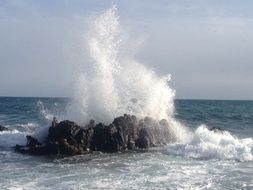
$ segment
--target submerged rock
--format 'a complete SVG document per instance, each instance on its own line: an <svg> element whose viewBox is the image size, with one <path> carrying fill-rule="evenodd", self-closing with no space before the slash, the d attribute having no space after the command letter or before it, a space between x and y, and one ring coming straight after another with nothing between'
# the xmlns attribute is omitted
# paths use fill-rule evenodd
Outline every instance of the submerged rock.
<svg viewBox="0 0 253 190"><path fill-rule="evenodd" d="M78 125L74 122L66 120L59 123L55 117L52 122L52 126L49 128L47 141L43 144L33 137L27 135L27 145L23 146L17 145L15 149L17 152L26 153L34 155L45 155L52 154L73 155L86 154L94 151L111 152L115 152L139 149L147 149L150 147L161 146L174 140L173 135L171 132L169 125L165 119L159 122L147 117L139 121L135 116L124 114L124 116L117 117L111 124L105 125L101 123L95 124L95 121L91 120L87 126L83 127Z"/></svg>

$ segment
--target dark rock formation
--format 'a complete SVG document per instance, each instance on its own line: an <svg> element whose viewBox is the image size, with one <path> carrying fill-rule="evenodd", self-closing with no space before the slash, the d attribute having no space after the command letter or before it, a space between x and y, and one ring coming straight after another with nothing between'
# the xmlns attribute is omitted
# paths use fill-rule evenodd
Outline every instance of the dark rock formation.
<svg viewBox="0 0 253 190"><path fill-rule="evenodd" d="M213 128L209 128L209 130L215 132L219 133L223 133L225 131L219 127L211 127Z"/></svg>
<svg viewBox="0 0 253 190"><path fill-rule="evenodd" d="M92 119L86 127L82 127L71 121L66 120L64 121L58 122L56 118L53 118L52 125L49 129L48 137L46 142L42 144L36 139L30 136L27 136L27 145L23 146L17 145L15 150L22 153L26 153L34 155L60 154L65 155L76 155L89 153L93 151L114 152L141 149L145 149L165 144L175 140L173 134L170 129L169 125L165 119L159 122L147 117L139 121L135 118L137 117L125 114L126 115L115 118L111 124L107 125L100 123L96 124Z"/></svg>
<svg viewBox="0 0 253 190"><path fill-rule="evenodd" d="M0 132L3 131L9 131L9 129L5 127L0 125Z"/></svg>
<svg viewBox="0 0 253 190"><path fill-rule="evenodd" d="M135 142L133 142L137 139L137 135L138 125L137 118L134 116L126 115L119 117L115 119L114 120L110 125L106 126L101 123L100 123L93 128L94 129L92 141L92 150L104 151L109 152L113 152L130 150L134 149L135 145Z"/></svg>
<svg viewBox="0 0 253 190"><path fill-rule="evenodd" d="M26 138L27 138L27 142L26 146L16 145L15 150L15 151L23 153L27 153L33 155L44 155L48 154L47 147L43 146L42 145L37 139L31 136L27 135Z"/></svg>

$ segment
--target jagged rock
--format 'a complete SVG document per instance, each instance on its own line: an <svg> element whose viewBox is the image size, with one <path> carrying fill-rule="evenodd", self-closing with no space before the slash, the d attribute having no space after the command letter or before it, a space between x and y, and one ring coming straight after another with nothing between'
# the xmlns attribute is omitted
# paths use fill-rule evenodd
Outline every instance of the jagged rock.
<svg viewBox="0 0 253 190"><path fill-rule="evenodd" d="M225 131L219 127L213 127L208 129L211 131L218 132L219 133L223 133Z"/></svg>
<svg viewBox="0 0 253 190"><path fill-rule="evenodd" d="M69 141L73 141L73 143L79 143L76 141L79 141L84 130L79 126L75 123L71 121L66 120L61 122L56 125L52 125L49 129L48 139L49 143L50 141L54 142L55 141L59 141L62 139L66 139Z"/></svg>
<svg viewBox="0 0 253 190"><path fill-rule="evenodd" d="M0 125L0 132L3 131L9 131L9 129L5 127Z"/></svg>
<svg viewBox="0 0 253 190"><path fill-rule="evenodd" d="M25 154L29 152L28 151L29 148L25 146L19 145L17 144L15 147L15 151L18 152L23 153L21 154Z"/></svg>
<svg viewBox="0 0 253 190"><path fill-rule="evenodd" d="M59 124L59 122L56 117L53 117L52 125L53 129L55 127Z"/></svg>
<svg viewBox="0 0 253 190"><path fill-rule="evenodd" d="M157 121L149 117L145 117L145 118L139 121L139 131L138 138L135 143L137 147L141 148L156 147L154 146L164 145L170 142L174 142L175 141L175 137L172 131L169 126L168 122L165 120Z"/></svg>
<svg viewBox="0 0 253 190"><path fill-rule="evenodd" d="M82 147L76 146L71 144L66 140L68 139L62 139L60 142L59 147L60 153L66 155L78 155L83 153L83 151Z"/></svg>
<svg viewBox="0 0 253 190"><path fill-rule="evenodd" d="M91 120L89 124L85 127L86 133L86 142L83 143L86 143L86 151L88 151L88 153L91 149L91 145L94 132L95 122L94 120Z"/></svg>
<svg viewBox="0 0 253 190"><path fill-rule="evenodd" d="M29 135L26 136L27 140L27 145L25 146L30 147L41 146L41 143L35 138Z"/></svg>
<svg viewBox="0 0 253 190"><path fill-rule="evenodd" d="M51 154L59 154L60 153L59 148L59 142L57 141L53 142L49 142L47 143L48 153Z"/></svg>
<svg viewBox="0 0 253 190"><path fill-rule="evenodd" d="M38 155L44 155L48 154L48 149L47 147L42 145L37 139L28 135L25 137L27 138L27 142L26 146L22 146L18 145L15 146L15 151L25 154Z"/></svg>
<svg viewBox="0 0 253 190"><path fill-rule="evenodd" d="M114 152L117 152L119 149L119 143L120 145L119 138L121 137L118 137L117 130L115 126L111 124L112 125L106 126L100 122L99 124L94 127L93 130L94 130L92 139L92 143L91 149L94 151Z"/></svg>
<svg viewBox="0 0 253 190"><path fill-rule="evenodd" d="M47 144L50 150L49 152L52 153L57 153L69 155L73 155L80 154L85 150L86 152L89 145L91 131L90 128L86 129L86 130L82 128L75 123L67 120L66 120L59 123L53 121L52 125L49 129Z"/></svg>
<svg viewBox="0 0 253 190"><path fill-rule="evenodd" d="M145 149L156 146L163 145L169 142L173 141L173 134L170 130L169 125L165 119L159 122L149 117L147 117L138 121L135 116L124 114L125 115L115 118L111 124L105 125L101 123L95 124L95 121L91 120L89 124L84 127L82 127L71 121L66 120L59 123L55 117L52 122L52 126L49 128L47 141L43 144L33 137L27 135L27 145L23 146L17 145L15 150L22 153L26 153L34 155L60 154L65 155L76 155L89 153L93 151L114 152L141 149Z"/></svg>
<svg viewBox="0 0 253 190"><path fill-rule="evenodd" d="M134 142L130 142L131 140L134 141L136 138L137 140L138 123L137 119L135 116L131 116L126 114L123 116L115 118L112 124L116 127L117 131L115 135L114 133L114 140L118 142L119 150L122 151L129 149L134 149L132 148L136 145L132 143Z"/></svg>
<svg viewBox="0 0 253 190"><path fill-rule="evenodd" d="M133 138L129 137L128 141L128 145L127 145L129 150L134 150L135 148L135 140L134 142Z"/></svg>
<svg viewBox="0 0 253 190"><path fill-rule="evenodd" d="M142 128L139 132L139 136L137 140L136 138L135 144L136 146L142 149L147 148L149 148L150 142L149 138L150 139L151 138L149 133L148 135L148 130L146 128Z"/></svg>

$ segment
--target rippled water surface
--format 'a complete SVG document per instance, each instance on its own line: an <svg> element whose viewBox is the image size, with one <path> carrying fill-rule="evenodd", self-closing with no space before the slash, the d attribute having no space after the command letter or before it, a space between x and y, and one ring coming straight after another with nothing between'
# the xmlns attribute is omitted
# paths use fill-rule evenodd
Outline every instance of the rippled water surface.
<svg viewBox="0 0 253 190"><path fill-rule="evenodd" d="M192 131L193 139L187 143L179 143L146 151L112 154L95 153L91 155L78 156L65 158L47 157L34 157L15 153L11 147L5 144L20 143L25 142L25 135L37 130L46 132L51 120L54 115L64 119L64 112L69 100L56 98L0 98L0 124L18 132L6 134L0 131L0 179L1 189L253 189L252 132L253 134L253 101L217 101L195 100L175 100L176 109L175 118ZM227 130L228 134L217 136L205 129L202 124L211 127L215 126Z"/></svg>

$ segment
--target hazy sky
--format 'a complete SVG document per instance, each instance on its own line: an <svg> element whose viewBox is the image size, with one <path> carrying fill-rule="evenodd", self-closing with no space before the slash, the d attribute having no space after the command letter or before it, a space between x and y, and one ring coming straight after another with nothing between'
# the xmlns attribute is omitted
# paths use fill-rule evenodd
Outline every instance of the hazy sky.
<svg viewBox="0 0 253 190"><path fill-rule="evenodd" d="M88 29L87 25L91 20L91 15L97 14L111 7L114 2L117 6L121 24L132 40L128 43L142 43L139 49L134 50L136 59L154 69L159 74L172 74L171 86L177 91L176 98L227 99L253 99L253 0L225 0L141 0L124 0L120 1L92 0L87 1L81 0L0 0L0 96L68 96L72 85L72 76L75 71L75 64L85 61L85 52L83 52L83 35Z"/></svg>

